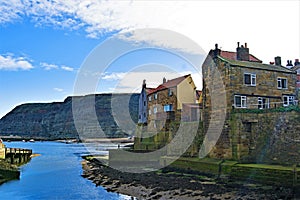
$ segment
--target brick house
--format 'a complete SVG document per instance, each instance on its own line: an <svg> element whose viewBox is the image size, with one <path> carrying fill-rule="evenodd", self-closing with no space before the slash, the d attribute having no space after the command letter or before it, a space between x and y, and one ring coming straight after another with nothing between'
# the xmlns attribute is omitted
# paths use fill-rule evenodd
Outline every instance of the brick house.
<svg viewBox="0 0 300 200"><path fill-rule="evenodd" d="M203 104L204 134L206 134L210 123L214 121L212 114L212 92L224 95L224 102L214 98L215 104L224 104L226 112L224 125L221 129L221 134L216 144L209 153L210 157L230 159L239 159L250 154L258 149L258 139L262 130L269 128L267 132L273 132L275 127L268 127L273 121L266 125L263 121L268 115L263 114L259 115L261 118L256 115L234 115L235 112L243 109L262 110L289 106L295 104L296 100L296 73L290 69L281 65L281 58L276 56L274 64L265 64L259 59L249 53L249 49L246 44L242 45L238 44L236 52L232 52L220 50L216 44L215 48L210 51L202 66L203 76ZM221 113L221 109L216 108L216 113Z"/></svg>

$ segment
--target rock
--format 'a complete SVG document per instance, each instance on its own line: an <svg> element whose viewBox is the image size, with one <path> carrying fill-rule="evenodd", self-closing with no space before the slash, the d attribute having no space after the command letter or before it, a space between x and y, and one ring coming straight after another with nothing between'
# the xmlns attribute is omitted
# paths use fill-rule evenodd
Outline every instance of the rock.
<svg viewBox="0 0 300 200"><path fill-rule="evenodd" d="M21 137L22 138L34 138L50 140L74 138L78 138L78 134L75 127L72 112L72 97L67 97L63 102L45 103L29 103L20 105L16 107L2 118L0 121L0 135L4 136L8 136L12 135ZM127 137L126 133L122 132L116 123L112 114L111 104L112 94L97 94L95 97L95 109L99 123L102 129L108 137ZM137 122L139 94L114 94L113 96L122 99L130 96L129 109L133 122ZM79 97L73 97L80 101L82 115L86 116L85 121L89 121L89 112L85 103L86 101L91 95ZM98 137L93 131L96 127L88 127L90 132L88 132L90 137ZM123 118L121 115L118 120ZM117 114L122 114L122 112Z"/></svg>

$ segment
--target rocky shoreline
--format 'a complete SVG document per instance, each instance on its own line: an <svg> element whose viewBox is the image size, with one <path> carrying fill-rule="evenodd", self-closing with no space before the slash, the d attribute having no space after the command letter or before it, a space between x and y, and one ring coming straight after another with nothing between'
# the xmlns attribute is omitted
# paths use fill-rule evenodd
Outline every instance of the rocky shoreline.
<svg viewBox="0 0 300 200"><path fill-rule="evenodd" d="M82 162L82 164L84 171L82 176L92 181L97 186L102 186L108 191L124 194L141 199L183 199L187 200L206 199L282 199L297 199L293 189L281 187L261 185L251 183L235 182L231 182L227 180L217 180L213 177L210 177L197 174L187 174L177 173L173 171L166 170L162 170L158 172L152 172L137 174L121 172L107 166L100 161L94 158L95 159L87 159Z"/></svg>
<svg viewBox="0 0 300 200"><path fill-rule="evenodd" d="M0 185L8 181L16 179L19 179L20 173L18 170L18 169L15 165L11 165L5 162L0 160Z"/></svg>

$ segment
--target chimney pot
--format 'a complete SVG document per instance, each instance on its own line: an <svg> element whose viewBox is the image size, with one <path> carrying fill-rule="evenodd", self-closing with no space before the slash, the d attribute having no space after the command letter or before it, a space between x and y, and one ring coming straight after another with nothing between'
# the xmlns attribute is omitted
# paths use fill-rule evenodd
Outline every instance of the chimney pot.
<svg viewBox="0 0 300 200"><path fill-rule="evenodd" d="M240 47L240 42L237 42L237 47Z"/></svg>
<svg viewBox="0 0 300 200"><path fill-rule="evenodd" d="M270 65L274 65L274 62L270 61Z"/></svg>
<svg viewBox="0 0 300 200"><path fill-rule="evenodd" d="M216 42L215 47L216 51L218 48L218 44Z"/></svg>
<svg viewBox="0 0 300 200"><path fill-rule="evenodd" d="M247 48L247 43L245 43L245 48Z"/></svg>

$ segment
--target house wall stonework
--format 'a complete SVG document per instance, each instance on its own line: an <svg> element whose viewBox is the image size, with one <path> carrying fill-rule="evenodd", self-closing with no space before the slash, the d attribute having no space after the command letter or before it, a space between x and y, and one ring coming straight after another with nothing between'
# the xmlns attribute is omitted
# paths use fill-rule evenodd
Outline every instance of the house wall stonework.
<svg viewBox="0 0 300 200"><path fill-rule="evenodd" d="M215 123L212 114L212 101L220 106L214 107L215 115L222 115L222 103L226 110L225 120L221 134L216 144L210 152L209 156L215 158L242 160L250 160L254 162L265 162L270 163L275 160L279 163L288 162L288 158L281 157L283 151L287 154L293 154L293 149L298 151L299 144L287 145L291 148L286 148L283 143L277 142L272 151L274 154L276 148L281 151L276 158L271 158L271 152L263 159L258 159L261 154L258 150L266 143L260 143L262 137L266 136L274 131L283 135L290 135L289 130L294 126L296 131L300 132L300 128L296 123L295 119L299 117L299 113L292 113L284 114L280 112L273 112L267 115L267 111L258 115L242 113L235 114L245 108L237 108L235 104L235 95L246 96L246 109L259 109L258 100L261 97L269 99L269 108L275 109L283 106L283 96L286 95L296 97L295 93L296 89L296 75L295 73L280 66L274 66L243 61L229 61L218 56L218 51L215 52L212 50L202 66L203 70L203 118L204 134L206 134L210 123ZM255 85L245 84L244 77L245 72L247 74L255 74ZM278 88L277 77L283 78L287 80L287 88L282 89ZM278 120L289 121L288 129L283 128L284 124L278 125ZM226 95L225 102L218 101L218 94ZM295 133L291 133L290 137L295 137ZM215 100L211 98L214 92ZM299 156L300 150L296 156ZM272 141L274 141L275 135Z"/></svg>
<svg viewBox="0 0 300 200"><path fill-rule="evenodd" d="M159 90L161 91L156 92L157 96L157 99L154 98L155 93L148 95L148 100L150 95L151 97L151 101L148 101L148 112L150 112L148 118L148 131L159 131L164 129L167 122L171 120L175 120L175 116L177 120L180 120L180 112L177 108L177 93L176 88L170 88L172 92L172 94L170 97L169 93L169 89ZM167 116L167 112L164 112L164 108L163 106L169 104L173 105L173 111ZM155 114L155 108L157 112Z"/></svg>

